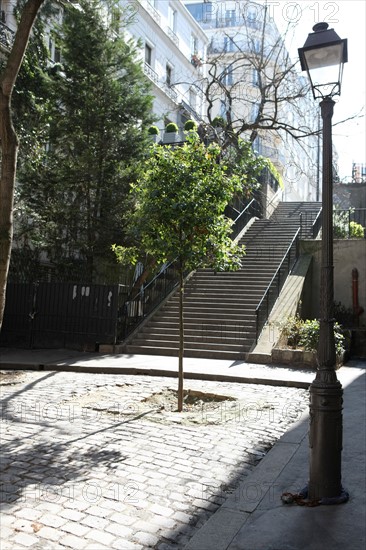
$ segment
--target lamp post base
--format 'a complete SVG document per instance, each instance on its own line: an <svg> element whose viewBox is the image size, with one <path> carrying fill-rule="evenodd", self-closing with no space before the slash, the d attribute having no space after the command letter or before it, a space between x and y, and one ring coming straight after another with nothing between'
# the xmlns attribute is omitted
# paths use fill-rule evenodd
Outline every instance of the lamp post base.
<svg viewBox="0 0 366 550"><path fill-rule="evenodd" d="M334 369L319 369L317 375L310 387L310 428L309 435L310 457L310 473L308 489L308 495L310 500L342 498L341 471L342 435L342 415L343 393L342 386L338 380Z"/></svg>
<svg viewBox="0 0 366 550"><path fill-rule="evenodd" d="M299 505L309 507L313 507L321 505L335 505L345 503L349 500L349 493L341 487L341 494L335 497L325 497L318 499L310 499L308 496L308 485L297 494L293 494L286 492L281 495L281 499L284 504L291 504L295 503Z"/></svg>

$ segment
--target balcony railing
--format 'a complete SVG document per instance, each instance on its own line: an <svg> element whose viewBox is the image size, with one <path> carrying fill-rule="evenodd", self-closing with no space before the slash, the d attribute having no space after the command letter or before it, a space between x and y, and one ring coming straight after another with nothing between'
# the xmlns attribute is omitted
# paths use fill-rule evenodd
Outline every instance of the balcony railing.
<svg viewBox="0 0 366 550"><path fill-rule="evenodd" d="M0 45L7 49L6 50L10 51L14 42L15 32L2 22L0 20Z"/></svg>
<svg viewBox="0 0 366 550"><path fill-rule="evenodd" d="M158 75L147 62L145 62L144 67L144 71L145 73L154 83L158 84L159 80L159 76Z"/></svg>
<svg viewBox="0 0 366 550"><path fill-rule="evenodd" d="M141 4L144 8L152 17L156 22L156 23L160 25L161 21L161 18L159 13L152 4L151 5L149 1L143 1L139 0Z"/></svg>
<svg viewBox="0 0 366 550"><path fill-rule="evenodd" d="M169 27L167 29L167 34L172 41L179 47L179 39L175 32Z"/></svg>
<svg viewBox="0 0 366 550"><path fill-rule="evenodd" d="M158 75L147 62L145 62L144 67L144 71L147 76L169 97L173 100L172 101L176 102L178 98L178 96L177 92L170 87L166 82L161 82Z"/></svg>

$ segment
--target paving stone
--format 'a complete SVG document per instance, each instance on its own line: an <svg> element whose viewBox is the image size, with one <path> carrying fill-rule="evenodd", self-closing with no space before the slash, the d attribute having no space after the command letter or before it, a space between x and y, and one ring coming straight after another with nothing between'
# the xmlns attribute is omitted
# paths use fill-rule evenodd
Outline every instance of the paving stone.
<svg viewBox="0 0 366 550"><path fill-rule="evenodd" d="M138 543L142 544L144 548L152 548L158 543L159 539L159 538L150 533L142 532L144 531L140 531L136 533L135 532L134 537Z"/></svg>
<svg viewBox="0 0 366 550"><path fill-rule="evenodd" d="M15 544L13 548L30 547L38 542L38 538L32 535L25 533L19 533L13 538Z"/></svg>
<svg viewBox="0 0 366 550"><path fill-rule="evenodd" d="M124 537L124 538L128 537L133 533L132 529L123 525L118 524L118 523L113 522L108 524L108 525L105 529L106 531L115 535L119 537Z"/></svg>
<svg viewBox="0 0 366 550"><path fill-rule="evenodd" d="M155 514L160 515L167 517L171 516L173 512L174 511L170 508L158 505L159 504L154 504L154 505L150 507L150 511Z"/></svg>
<svg viewBox="0 0 366 550"><path fill-rule="evenodd" d="M90 527L74 522L68 522L61 526L62 531L72 534L76 536L81 537L85 536L89 531L90 533Z"/></svg>
<svg viewBox="0 0 366 550"><path fill-rule="evenodd" d="M73 549L74 550L82 550L87 547L88 543L83 539L70 534L62 538L62 545Z"/></svg>
<svg viewBox="0 0 366 550"><path fill-rule="evenodd" d="M199 424L188 424L184 416L174 426L153 412L131 422L128 411L148 411L148 405L140 399L176 386L169 378L157 377L71 373L52 373L52 385L46 372L27 372L16 388L4 387L4 397L12 400L9 416L1 426L2 433L6 427L6 437L2 438L5 470L2 489L4 526L8 537L1 539L1 548L19 549L33 546L38 550L63 549L84 550L143 550L153 547L163 550L182 547L236 487L230 479L242 480L290 425L298 412L308 408L308 394L303 390L191 380L186 385L194 390L231 395L242 401L234 408L221 406L213 411L206 409L199 411ZM120 412L114 417L104 412L108 404ZM85 407L87 403L94 404L98 411ZM41 527L34 533L33 522ZM15 531L15 526L22 527L22 531Z"/></svg>
<svg viewBox="0 0 366 550"><path fill-rule="evenodd" d="M60 516L66 519L77 522L81 520L84 516L85 518L85 513L80 512L76 510L69 509L65 509L60 512Z"/></svg>
<svg viewBox="0 0 366 550"><path fill-rule="evenodd" d="M116 538L114 535L110 534L105 531L101 531L94 529L93 528L86 536L86 538L96 542L108 546L106 547L110 547L112 543L115 539ZM99 546L98 545L98 550L99 550Z"/></svg>
<svg viewBox="0 0 366 550"><path fill-rule="evenodd" d="M42 537L48 541L60 541L64 536L65 535L61 530L55 529L51 527L43 526L37 533L38 536Z"/></svg>

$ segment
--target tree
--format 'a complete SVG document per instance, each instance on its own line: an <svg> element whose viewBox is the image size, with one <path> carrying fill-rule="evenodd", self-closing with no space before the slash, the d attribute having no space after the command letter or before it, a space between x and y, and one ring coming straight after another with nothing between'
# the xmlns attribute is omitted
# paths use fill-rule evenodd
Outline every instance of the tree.
<svg viewBox="0 0 366 550"><path fill-rule="evenodd" d="M221 149L216 143L206 147L199 139L197 133L191 132L184 146L174 147L155 146L151 157L145 161L141 177L136 185L132 185L132 192L136 205L131 221L131 230L139 244L139 249L153 257L158 264L176 260L179 273L179 315L180 323L179 356L178 411L182 412L183 400L184 312L183 304L184 286L184 274L199 267L211 267L224 270L232 270L240 268L240 259L244 252L230 237L232 222L224 214L225 208L236 192L241 192L250 186L249 179L245 181L245 176L243 154L241 170L237 173L229 173L226 165L220 161ZM119 246L113 246L114 250L121 261L132 258L131 251ZM262 167L261 160L253 161L252 157L247 157L248 164L256 161L258 170Z"/></svg>
<svg viewBox="0 0 366 550"><path fill-rule="evenodd" d="M136 51L132 43L125 41L115 24L118 14L122 17L116 6L113 7L113 18L106 17L102 8L105 3L98 0L81 0L77 8L70 5L65 8L62 26L53 31L61 52L61 63L52 68L49 75L49 91L51 98L46 116L49 123L49 132L42 157L35 162L24 164L20 180L20 201L25 214L22 232L33 245L41 251L46 251L50 261L60 269L70 262L78 261L87 266L87 274L91 280L110 254L110 244L117 239L124 240L124 228L130 207L128 200L129 183L136 178L136 160L144 157L148 141L147 131L152 122L152 97L149 93L149 84L143 73L141 64L136 61Z"/></svg>
<svg viewBox="0 0 366 550"><path fill-rule="evenodd" d="M13 234L13 216L14 192L19 141L13 124L12 107L12 94L28 43L31 31L38 12L44 0L27 0L24 5L11 50L0 75L0 136L1 158L0 191L0 330L1 328L5 304L6 283L10 260Z"/></svg>

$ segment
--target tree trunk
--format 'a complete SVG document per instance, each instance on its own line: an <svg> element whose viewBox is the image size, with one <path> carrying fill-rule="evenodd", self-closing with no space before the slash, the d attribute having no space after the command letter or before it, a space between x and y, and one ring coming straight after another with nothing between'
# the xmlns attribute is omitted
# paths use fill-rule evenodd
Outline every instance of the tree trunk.
<svg viewBox="0 0 366 550"><path fill-rule="evenodd" d="M1 328L5 304L6 285L10 259L12 241L13 225L13 209L14 189L18 143L17 137L11 122L10 102L0 89L0 134L2 151L1 160L0 201L0 328Z"/></svg>
<svg viewBox="0 0 366 550"><path fill-rule="evenodd" d="M11 254L13 227L13 212L14 192L18 146L18 139L12 123L11 102L12 93L16 80L28 43L31 30L38 11L44 0L28 0L24 6L18 28L15 37L13 46L7 60L6 65L0 77L0 136L1 158L0 191L0 331L1 329L5 304L6 286Z"/></svg>
<svg viewBox="0 0 366 550"><path fill-rule="evenodd" d="M184 315L183 306L184 288L183 269L180 265L180 269L179 298L179 357L178 380L178 412L182 412L183 408L183 389L184 378L183 367L184 345Z"/></svg>

